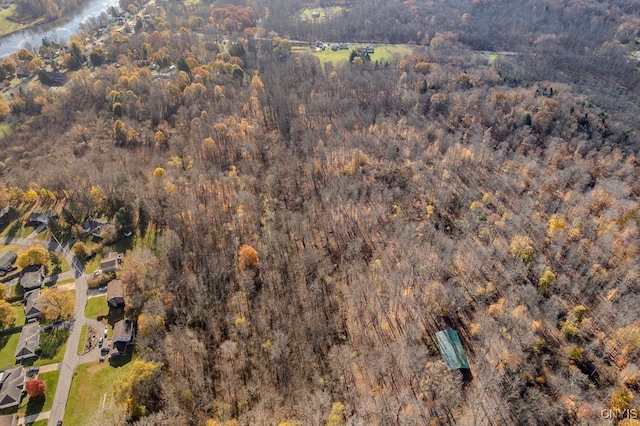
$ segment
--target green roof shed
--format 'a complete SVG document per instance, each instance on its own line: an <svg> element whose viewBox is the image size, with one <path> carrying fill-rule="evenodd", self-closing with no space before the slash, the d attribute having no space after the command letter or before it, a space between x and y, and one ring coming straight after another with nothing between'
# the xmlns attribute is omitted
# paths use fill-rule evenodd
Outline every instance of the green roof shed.
<svg viewBox="0 0 640 426"><path fill-rule="evenodd" d="M469 365L467 357L457 332L451 329L447 329L435 333L440 351L449 370L460 369L469 369Z"/></svg>

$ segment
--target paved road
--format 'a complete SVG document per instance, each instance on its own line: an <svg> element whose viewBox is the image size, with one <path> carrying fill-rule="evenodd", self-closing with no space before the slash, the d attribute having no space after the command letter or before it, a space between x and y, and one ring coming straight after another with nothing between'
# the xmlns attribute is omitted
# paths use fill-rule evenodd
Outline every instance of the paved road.
<svg viewBox="0 0 640 426"><path fill-rule="evenodd" d="M32 238L0 237L0 244L15 244L23 246L29 246L39 242L47 246L48 249L62 255L69 264L71 266L76 285L75 315L76 320L68 340L63 361L60 364L60 374L54 398L53 406L49 414L49 424L54 425L59 421L63 419L74 371L79 362L79 357L77 353L82 327L85 323L84 311L87 301L87 284L82 263L78 260L68 246L61 246L55 242L44 242L36 241Z"/></svg>

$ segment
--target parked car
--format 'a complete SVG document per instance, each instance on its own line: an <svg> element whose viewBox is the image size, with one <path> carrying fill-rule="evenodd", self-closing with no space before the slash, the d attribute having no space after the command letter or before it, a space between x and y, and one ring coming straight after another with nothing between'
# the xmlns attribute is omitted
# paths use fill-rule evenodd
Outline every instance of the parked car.
<svg viewBox="0 0 640 426"><path fill-rule="evenodd" d="M101 275L102 274L102 270L100 269L97 270L93 272L93 277L97 277Z"/></svg>
<svg viewBox="0 0 640 426"><path fill-rule="evenodd" d="M101 355L104 356L108 355L110 351L110 347L106 346L101 348Z"/></svg>
<svg viewBox="0 0 640 426"><path fill-rule="evenodd" d="M30 377L36 376L39 372L39 367L31 367L27 369L27 376Z"/></svg>
<svg viewBox="0 0 640 426"><path fill-rule="evenodd" d="M106 326L104 329L104 338L107 338L108 334L108 329Z"/></svg>
<svg viewBox="0 0 640 426"><path fill-rule="evenodd" d="M104 340L102 337L100 339L99 337L98 346L100 348L102 348Z"/></svg>
<svg viewBox="0 0 640 426"><path fill-rule="evenodd" d="M44 333L45 332L49 332L53 331L53 327L52 325L48 325L43 328Z"/></svg>

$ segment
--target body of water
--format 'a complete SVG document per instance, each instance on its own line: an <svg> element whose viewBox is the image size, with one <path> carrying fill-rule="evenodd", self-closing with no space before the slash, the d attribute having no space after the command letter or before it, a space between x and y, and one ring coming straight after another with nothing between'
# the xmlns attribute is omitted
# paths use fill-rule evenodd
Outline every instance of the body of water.
<svg viewBox="0 0 640 426"><path fill-rule="evenodd" d="M0 38L0 57L5 57L10 55L21 48L28 46L39 46L45 37L58 42L68 41L72 35L77 34L80 30L80 24L90 17L98 16L103 12L107 12L111 6L119 7L119 0L88 0L79 8L70 12L70 16L50 23L46 23L33 28L23 30L4 37Z"/></svg>

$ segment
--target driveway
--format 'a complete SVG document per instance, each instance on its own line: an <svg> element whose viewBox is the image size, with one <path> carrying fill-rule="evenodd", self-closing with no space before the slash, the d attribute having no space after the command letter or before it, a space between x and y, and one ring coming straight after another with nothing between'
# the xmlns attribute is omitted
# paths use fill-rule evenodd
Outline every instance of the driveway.
<svg viewBox="0 0 640 426"><path fill-rule="evenodd" d="M75 278L76 297L75 302L75 323L69 336L63 361L60 364L60 374L51 411L49 413L49 424L53 424L63 419L74 371L80 360L77 353L82 327L85 323L84 311L87 301L87 284L82 263L78 260L67 245L62 246L55 242L37 241L31 238L0 237L0 244L15 244L23 246L30 246L37 242L45 245L50 250L62 255L71 267L70 277Z"/></svg>

